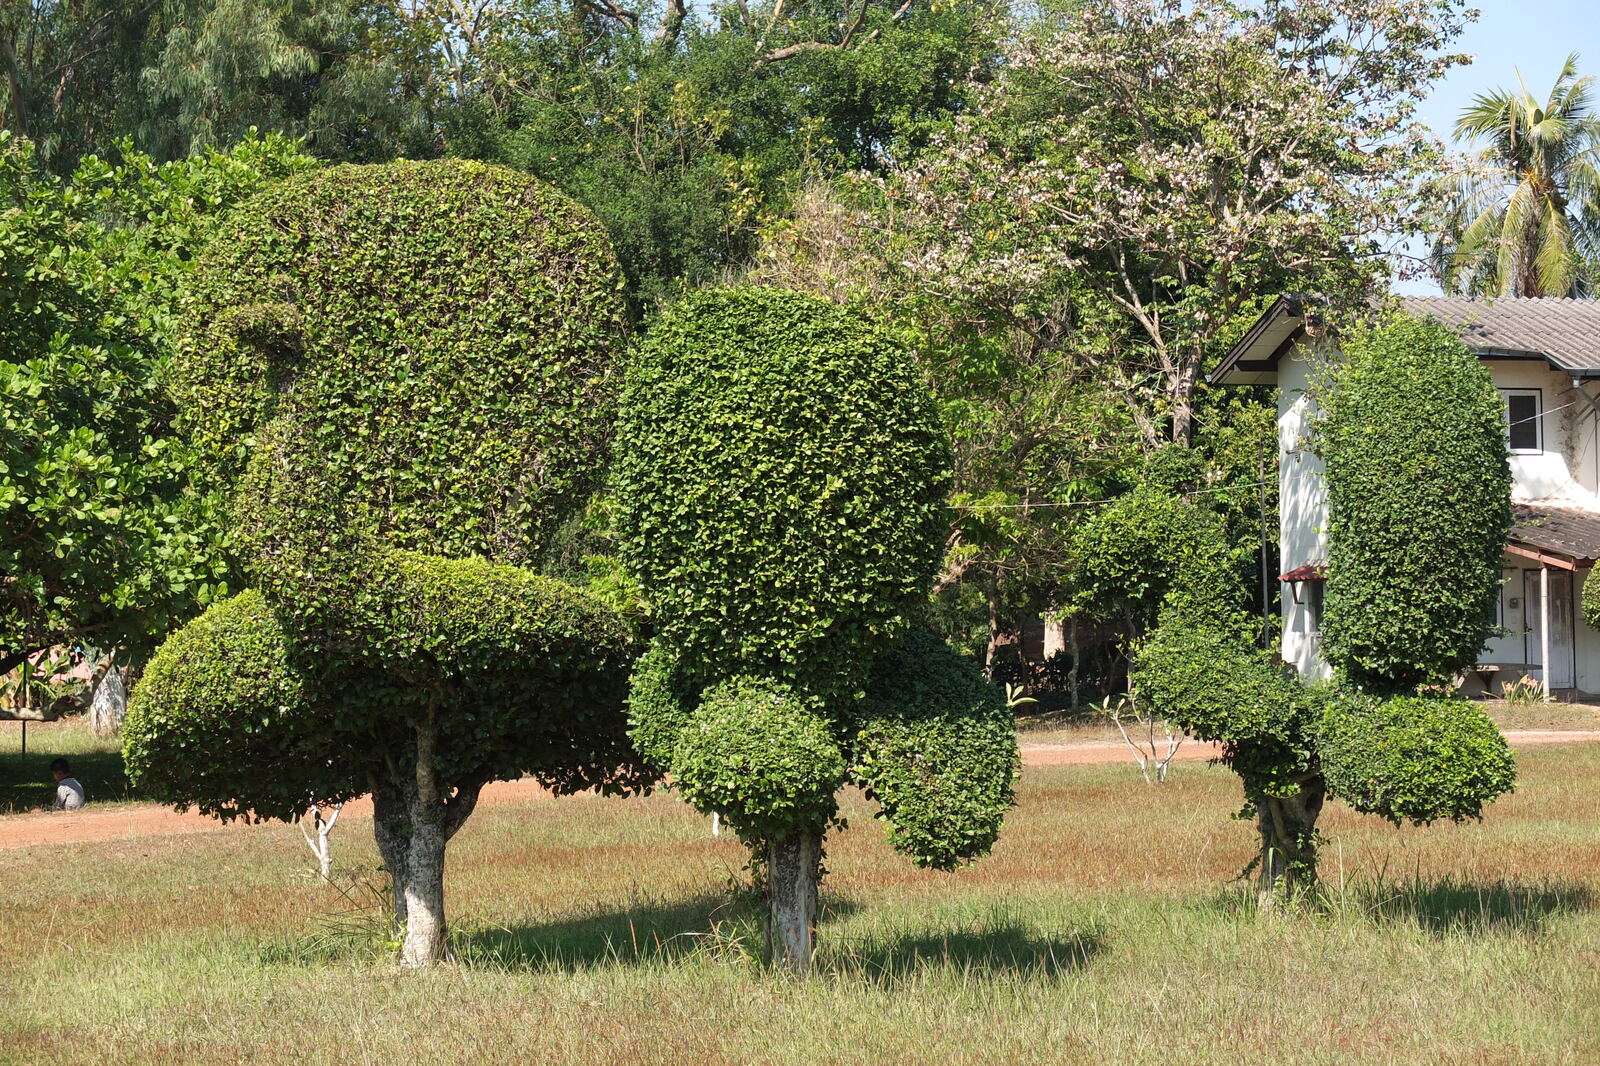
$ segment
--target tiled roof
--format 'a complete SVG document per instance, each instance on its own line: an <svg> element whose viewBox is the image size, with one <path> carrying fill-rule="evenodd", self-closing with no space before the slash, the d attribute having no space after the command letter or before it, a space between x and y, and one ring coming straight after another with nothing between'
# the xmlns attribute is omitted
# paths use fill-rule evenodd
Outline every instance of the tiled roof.
<svg viewBox="0 0 1600 1066"><path fill-rule="evenodd" d="M1600 512L1572 508L1519 503L1514 505L1515 523L1509 537L1511 544L1519 545L1585 565L1600 559Z"/></svg>
<svg viewBox="0 0 1600 1066"><path fill-rule="evenodd" d="M1544 358L1562 371L1600 371L1600 299L1512 298L1481 300L1453 297L1411 297L1401 298L1405 310L1417 316L1431 316L1459 331L1466 344L1480 355L1534 356Z"/></svg>

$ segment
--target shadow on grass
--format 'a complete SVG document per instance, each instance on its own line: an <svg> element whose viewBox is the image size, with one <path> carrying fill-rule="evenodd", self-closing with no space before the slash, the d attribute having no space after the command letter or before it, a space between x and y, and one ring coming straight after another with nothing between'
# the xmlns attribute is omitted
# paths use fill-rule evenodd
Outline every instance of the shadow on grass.
<svg viewBox="0 0 1600 1066"><path fill-rule="evenodd" d="M823 968L836 974L857 976L892 986L933 970L952 970L964 976L1058 979L1083 969L1106 948L1104 937L1097 931L1044 935L1020 922L1005 920L942 932L929 932L856 944L824 945L830 951Z"/></svg>
<svg viewBox="0 0 1600 1066"><path fill-rule="evenodd" d="M0 756L0 814L17 813L54 803L56 785L49 771L49 764L57 757L67 757L74 776L82 783L90 803L140 798L129 786L121 751L61 752L51 750L47 736L36 739L30 732L28 753L24 755L13 749ZM18 723L3 723L5 729L19 729Z"/></svg>
<svg viewBox="0 0 1600 1066"><path fill-rule="evenodd" d="M1600 900L1592 889L1581 883L1551 880L1528 882L1505 880L1481 881L1452 877L1418 877L1402 880L1383 877L1353 880L1338 887L1324 883L1317 895L1296 906L1307 916L1341 917L1375 925L1411 925L1428 932L1479 934L1537 930L1551 920L1592 910ZM1254 916L1260 909L1254 888L1232 888L1206 900L1203 908L1231 918Z"/></svg>
<svg viewBox="0 0 1600 1066"><path fill-rule="evenodd" d="M1380 881L1351 883L1344 891L1344 901L1380 924L1411 924L1431 932L1497 932L1539 929L1549 920L1592 910L1597 900L1591 888L1574 882L1549 881L1530 883L1501 880L1482 882L1447 877L1396 882Z"/></svg>

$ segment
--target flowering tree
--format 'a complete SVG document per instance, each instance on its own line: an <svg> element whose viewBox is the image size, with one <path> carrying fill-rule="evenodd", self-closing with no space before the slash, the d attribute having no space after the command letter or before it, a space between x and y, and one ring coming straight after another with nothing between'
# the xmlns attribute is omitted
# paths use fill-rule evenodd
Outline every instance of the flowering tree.
<svg viewBox="0 0 1600 1066"><path fill-rule="evenodd" d="M1414 223L1416 182L1437 160L1438 148L1414 114L1433 80L1464 58L1444 52L1468 16L1459 0L1392 0L1374 5L1347 0L1264 0L1241 6L1218 0L1098 0L1041 16L1012 42L998 78L973 90L978 106L952 123L929 150L882 179L887 204L878 224L895 240L904 283L1052 343L1103 369L1127 399L1149 444L1190 438L1203 364L1235 317L1253 312L1260 295L1296 287L1336 296L1358 296L1384 275L1388 240Z"/></svg>

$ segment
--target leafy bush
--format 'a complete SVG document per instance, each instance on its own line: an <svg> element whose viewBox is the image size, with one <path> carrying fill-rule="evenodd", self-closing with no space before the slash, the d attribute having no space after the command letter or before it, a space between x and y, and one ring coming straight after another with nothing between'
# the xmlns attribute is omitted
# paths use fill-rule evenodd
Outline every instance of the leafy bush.
<svg viewBox="0 0 1600 1066"><path fill-rule="evenodd" d="M931 581L943 542L950 455L929 396L910 357L858 314L800 294L777 289L729 288L700 291L679 301L655 323L630 367L622 398L616 476L622 549L662 637L679 650L685 669L710 681L722 674L757 674L790 680L806 693L834 700L858 690L873 652L901 630Z"/></svg>
<svg viewBox="0 0 1600 1066"><path fill-rule="evenodd" d="M234 212L203 254L186 308L187 343L174 363L171 387L183 406L182 424L228 479L243 472L257 433L273 438L259 483L312 483L271 507L243 507L240 519L278 536L320 533L330 521L314 509L334 500L384 545L454 556L479 554L522 565L536 559L555 530L583 501L601 467L614 401L616 360L624 327L619 274L603 233L587 212L541 183L509 170L460 160L367 167L345 166L298 175L262 192ZM283 574L284 603L307 597L306 575Z"/></svg>
<svg viewBox="0 0 1600 1066"><path fill-rule="evenodd" d="M780 839L798 832L822 833L836 813L835 792L845 778L846 764L828 721L814 704L784 684L769 679L736 677L712 686L680 735L671 766L683 796L702 811L719 812L748 842Z"/></svg>
<svg viewBox="0 0 1600 1066"><path fill-rule="evenodd" d="M1225 762L1241 776L1248 802L1290 794L1298 788L1297 779L1315 767L1314 730L1321 709L1319 696L1290 679L1272 658L1232 633L1188 624L1175 618L1172 624L1163 624L1138 647L1130 679L1135 699L1195 738L1223 744Z"/></svg>
<svg viewBox="0 0 1600 1066"><path fill-rule="evenodd" d="M1318 749L1328 788L1358 811L1379 815L1399 825L1403 820L1422 825L1441 819L1481 818L1483 805L1515 787L1515 761L1498 726L1477 707L1462 699L1399 697L1389 700L1349 699L1330 702L1321 724Z"/></svg>
<svg viewBox="0 0 1600 1066"><path fill-rule="evenodd" d="M1162 488L1145 484L1079 523L1069 537L1065 561L1067 605L1083 617L1099 620L1132 621L1138 633L1154 627L1163 609L1177 610L1194 621L1216 625L1233 623L1244 607L1237 558L1219 517Z"/></svg>
<svg viewBox="0 0 1600 1066"><path fill-rule="evenodd" d="M123 728L124 753L130 780L180 809L192 806L227 820L236 817L294 819L312 802L336 803L363 792L367 785L353 766L330 757L328 735L333 723L334 707L316 702L312 681L295 661L292 642L259 592L250 590L218 603L166 641L151 660L131 698Z"/></svg>
<svg viewBox="0 0 1600 1066"><path fill-rule="evenodd" d="M984 680L971 662L932 634L914 629L876 659L863 700L850 710L852 770L888 822L890 843L920 866L951 870L989 851L998 835L1003 817L1014 802L1014 786L1020 767L1013 717L998 687Z"/></svg>
<svg viewBox="0 0 1600 1066"><path fill-rule="evenodd" d="M1317 447L1327 467L1329 552L1322 648L1328 661L1361 687L1395 692L1445 680L1475 660L1493 630L1492 607L1499 590L1501 563L1510 524L1510 476L1502 404L1487 370L1446 326L1397 316L1376 327L1353 332L1343 342L1344 360L1334 369L1323 397Z"/></svg>

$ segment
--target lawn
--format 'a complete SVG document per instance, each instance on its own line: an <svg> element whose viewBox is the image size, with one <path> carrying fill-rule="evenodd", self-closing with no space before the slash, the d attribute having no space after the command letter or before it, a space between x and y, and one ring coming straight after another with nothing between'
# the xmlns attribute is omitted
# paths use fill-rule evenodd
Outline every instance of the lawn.
<svg viewBox="0 0 1600 1066"><path fill-rule="evenodd" d="M53 722L29 722L27 728L27 755L21 755L22 722L0 720L0 816L52 804L56 788L48 768L53 758L67 757L75 775L85 787L89 800L97 805L139 798L127 781L118 738L97 738L88 728L85 718L77 716Z"/></svg>
<svg viewBox="0 0 1600 1066"><path fill-rule="evenodd" d="M888 851L864 801L848 801L852 826L829 846L820 974L800 981L762 970L741 875L742 851L669 795L612 801L586 797L481 809L452 845L450 891L460 963L429 974L399 974L386 958L366 881L377 865L366 821L343 820L335 833L337 859L356 883L348 897L309 877L310 857L293 828L273 824L220 833L0 852L7 906L0 914L0 1062L248 1064L395 1063L937 1063L1320 1064L1589 1063L1600 1060L1600 831L1600 745L1527 752L1520 790L1492 806L1485 823L1398 831L1335 806L1326 819L1329 903L1323 912L1286 919L1256 913L1232 878L1250 856L1251 826L1228 819L1238 800L1236 780L1220 768L1184 763L1165 787L1145 787L1124 764L1031 768L996 854L956 876L917 871Z"/></svg>

